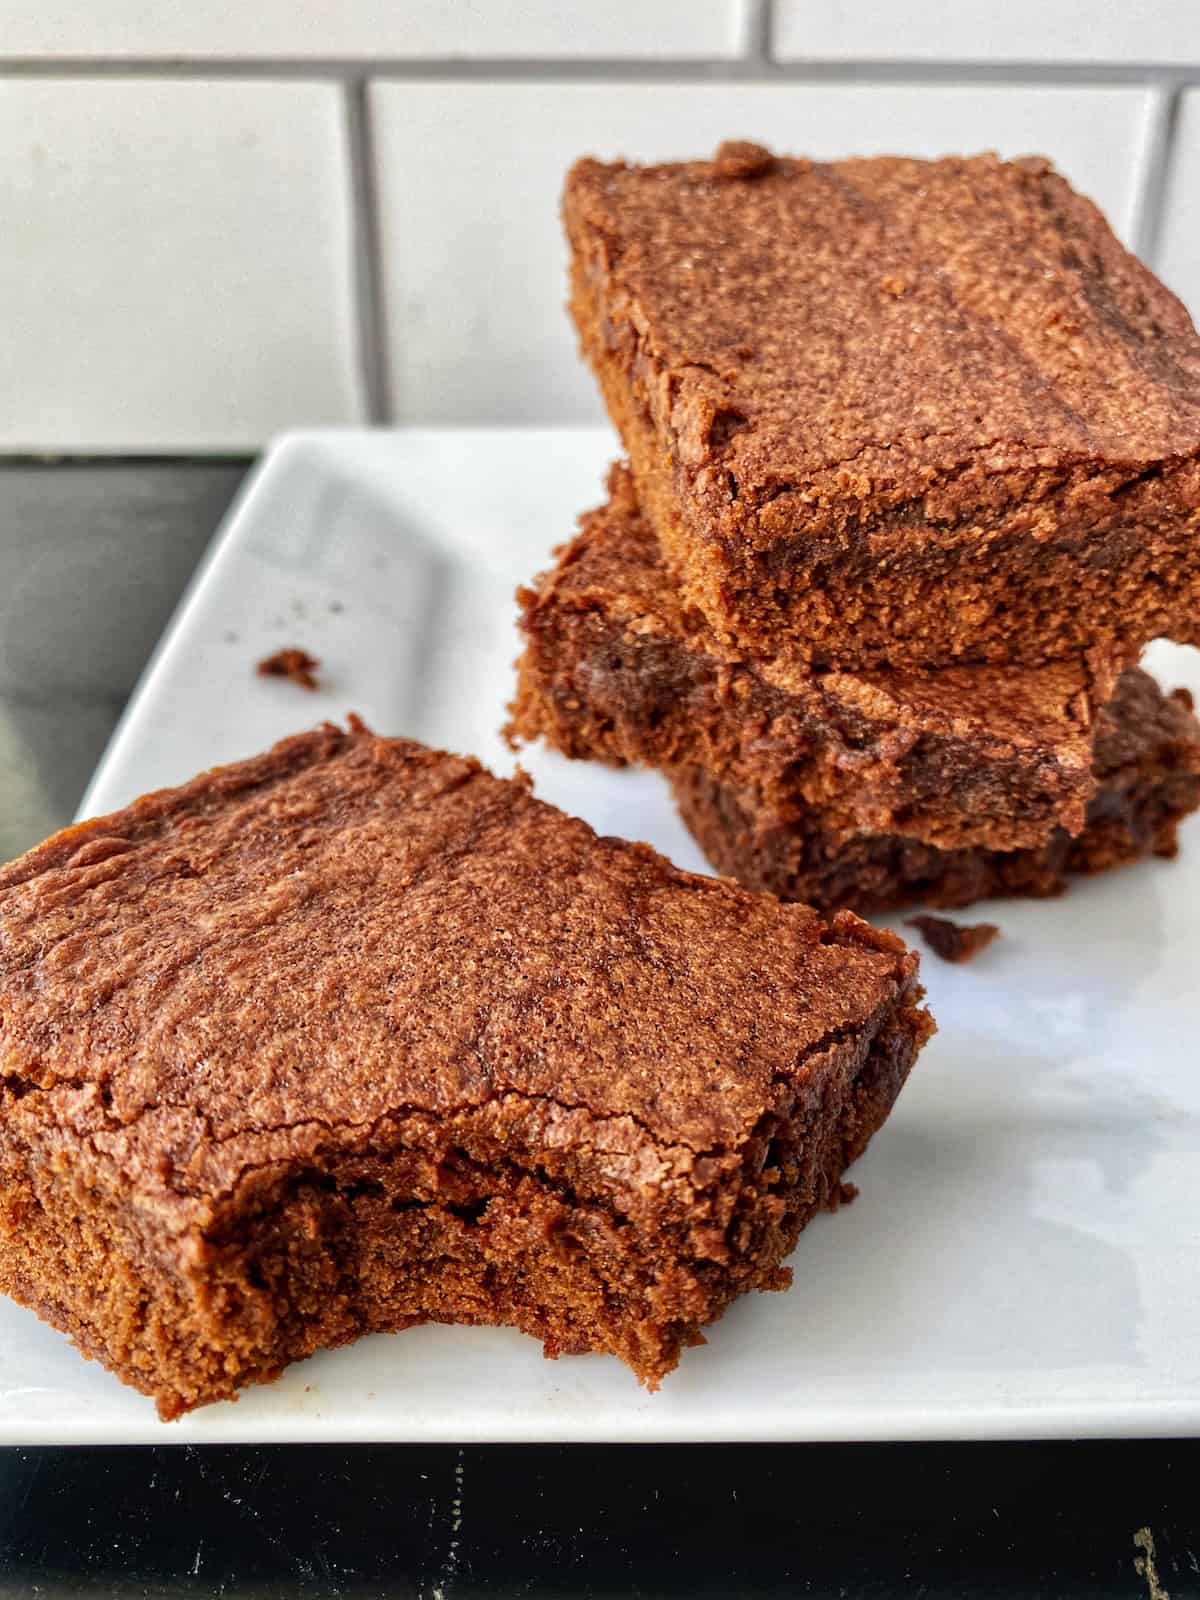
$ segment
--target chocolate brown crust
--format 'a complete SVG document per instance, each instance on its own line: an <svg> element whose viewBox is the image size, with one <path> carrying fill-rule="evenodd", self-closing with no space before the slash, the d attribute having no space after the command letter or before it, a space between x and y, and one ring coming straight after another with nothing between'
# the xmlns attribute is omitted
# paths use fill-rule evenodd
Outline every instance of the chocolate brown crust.
<svg viewBox="0 0 1200 1600"><path fill-rule="evenodd" d="M1134 669L1123 676L1114 700L1100 714L1096 746L1097 791L1089 806L1086 827L1074 840L1060 829L1041 847L1003 852L980 849L939 850L916 841L884 835L831 839L823 833L818 813L794 814L785 820L762 809L754 792L721 785L697 767L673 775L673 790L682 817L715 868L746 885L827 908L851 907L860 912L875 912L917 903L954 908L987 898L1013 896L1046 897L1061 893L1074 875L1091 875L1150 856L1174 857L1179 822L1200 805L1200 728L1185 690L1166 696L1146 673Z"/></svg>
<svg viewBox="0 0 1200 1600"><path fill-rule="evenodd" d="M1125 661L1112 650L1097 649L1086 659L1034 668L986 667L815 674L791 657L752 662L723 647L697 613L682 605L651 529L639 512L630 472L619 464L610 471L608 504L583 516L577 536L559 552L555 566L519 594L524 647L508 733L513 741L542 739L569 757L672 767L698 765L727 785L755 787L770 807L820 807L826 832L903 834L946 849L970 844L1005 849L1044 843L1056 826L1078 833L1094 788L1091 756L1096 708L1110 697Z"/></svg>
<svg viewBox="0 0 1200 1600"><path fill-rule="evenodd" d="M785 646L817 664L847 670L985 661L1030 664L1075 657L1102 638L1134 652L1154 636L1200 639L1200 344L1185 309L1114 237L1100 213L1044 161L979 157L931 162L886 158L823 164L781 157L742 176L718 160L648 168L583 160L569 174L563 207L571 249L571 312L637 476L639 498L686 593L720 635L751 654L768 655Z"/></svg>
<svg viewBox="0 0 1200 1600"><path fill-rule="evenodd" d="M737 1293L784 1282L781 1260L812 1213L836 1202L841 1171L882 1120L932 1023L918 1006L917 958L895 937L677 870L646 847L604 838L470 761L368 733L327 727L58 835L0 871L0 1284L174 1414L276 1375L287 1362L365 1331L434 1320L511 1323L542 1337L549 1354L586 1349L616 1353L653 1385Z"/></svg>

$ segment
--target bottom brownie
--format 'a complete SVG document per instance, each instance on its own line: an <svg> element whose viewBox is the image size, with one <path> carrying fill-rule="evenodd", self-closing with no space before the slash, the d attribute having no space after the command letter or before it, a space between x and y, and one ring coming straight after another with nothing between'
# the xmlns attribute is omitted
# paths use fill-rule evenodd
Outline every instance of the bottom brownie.
<svg viewBox="0 0 1200 1600"><path fill-rule="evenodd" d="M1047 897L1063 892L1071 875L1102 872L1151 854L1167 858L1176 854L1178 823L1200 804L1200 727L1185 689L1166 696L1147 673L1134 669L1123 675L1114 698L1098 717L1094 764L1097 786L1082 833L1073 838L1060 828L1041 847L1008 851L972 849L941 850L908 838L885 834L831 835L824 832L819 812L796 809L786 814L767 809L755 791L724 786L698 767L673 774L673 789L680 814L714 867L746 885L821 907L876 911L916 902L959 908L979 899L1008 896Z"/></svg>

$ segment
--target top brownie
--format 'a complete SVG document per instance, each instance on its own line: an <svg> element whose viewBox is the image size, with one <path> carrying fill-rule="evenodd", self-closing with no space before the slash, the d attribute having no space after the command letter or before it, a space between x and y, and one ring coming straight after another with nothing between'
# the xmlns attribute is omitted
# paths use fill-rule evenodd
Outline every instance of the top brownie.
<svg viewBox="0 0 1200 1600"><path fill-rule="evenodd" d="M568 177L563 208L572 251L572 314L632 460L640 498L687 597L727 641L761 656L787 645L818 665L849 669L973 661L1040 663L1111 641L1133 649L1161 633L1189 643L1200 639L1200 343L1185 308L1116 239L1101 214L1043 160L865 158L824 165L728 144L712 160L646 167L581 160Z"/></svg>

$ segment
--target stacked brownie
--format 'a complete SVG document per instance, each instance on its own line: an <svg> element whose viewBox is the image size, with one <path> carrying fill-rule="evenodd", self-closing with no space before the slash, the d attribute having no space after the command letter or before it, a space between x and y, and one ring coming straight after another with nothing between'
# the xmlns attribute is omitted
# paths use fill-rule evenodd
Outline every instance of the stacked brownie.
<svg viewBox="0 0 1200 1600"><path fill-rule="evenodd" d="M711 160L648 168L583 160L568 177L564 208L571 249L571 311L630 460L610 473L609 496L521 601L525 646L511 731L577 757L655 765L668 774L682 815L717 868L750 884L818 905L877 909L916 899L956 906L990 893L1055 893L1069 872L1101 870L1148 853L1173 854L1178 820L1200 803L1200 730L1183 691L1167 696L1135 663L1152 637L1200 643L1200 342L1183 306L1119 244L1100 214L1041 159L852 160L823 166L732 143Z"/></svg>

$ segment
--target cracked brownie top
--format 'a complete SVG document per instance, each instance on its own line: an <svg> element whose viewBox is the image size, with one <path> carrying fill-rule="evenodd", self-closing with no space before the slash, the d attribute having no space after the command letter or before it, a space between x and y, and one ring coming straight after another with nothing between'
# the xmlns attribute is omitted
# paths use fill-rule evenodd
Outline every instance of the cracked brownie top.
<svg viewBox="0 0 1200 1600"><path fill-rule="evenodd" d="M694 1174L707 1153L737 1148L780 1087L802 1084L806 1060L832 1042L871 1032L893 1006L916 1001L916 959L897 938L842 915L826 924L816 913L677 870L647 847L605 838L533 797L526 782L498 780L473 761L371 734L357 722L346 732L331 725L62 833L0 871L0 1120L34 1116L61 1129L60 1154L159 1205L226 1192L253 1167L287 1160L332 1135L365 1135L385 1118L435 1121L486 1110L499 1137L519 1116L525 1141L585 1143L632 1184L647 1180L675 1150Z"/></svg>
<svg viewBox="0 0 1200 1600"><path fill-rule="evenodd" d="M1044 493L1058 487L1053 475L1078 464L1107 463L1114 475L1099 491L1200 450L1200 344L1184 306L1119 243L1099 211L1039 157L1005 163L990 155L929 161L889 157L819 163L728 145L713 160L644 167L582 160L569 175L565 203L569 230L592 273L606 277L610 338L635 329L641 358L670 379L661 409L671 417L673 451L690 472L721 470L731 494L758 507L811 486L830 499L933 497L927 504L953 518L962 504L987 505L987 475L1045 472Z"/></svg>

